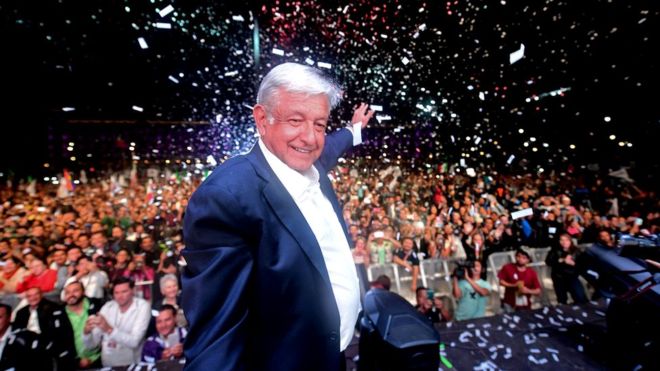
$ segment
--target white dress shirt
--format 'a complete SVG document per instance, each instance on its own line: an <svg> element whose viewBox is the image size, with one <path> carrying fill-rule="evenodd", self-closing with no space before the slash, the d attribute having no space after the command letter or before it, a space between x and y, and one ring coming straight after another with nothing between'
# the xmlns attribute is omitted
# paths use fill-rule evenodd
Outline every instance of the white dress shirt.
<svg viewBox="0 0 660 371"><path fill-rule="evenodd" d="M109 334L103 332L100 328L96 327L88 334L83 334L83 342L86 349L93 349L102 344L102 363L104 367L123 366L139 362L141 357L143 343L151 315L150 304L145 300L138 298L133 298L133 302L125 312L121 312L118 303L113 300L106 303L99 312L113 329Z"/></svg>
<svg viewBox="0 0 660 371"><path fill-rule="evenodd" d="M361 309L359 283L350 248L339 219L330 202L321 191L320 187L318 170L313 166L303 174L289 167L269 151L263 142L259 140L259 145L268 163L293 199L300 210L315 236L320 247L338 308L340 316L340 351L345 350L352 339L357 318Z"/></svg>
<svg viewBox="0 0 660 371"><path fill-rule="evenodd" d="M80 282L84 285L85 291L85 296L92 298L103 299L105 295L105 287L109 281L107 274L103 271L99 270L97 271L91 272L84 276L80 278Z"/></svg>
<svg viewBox="0 0 660 371"><path fill-rule="evenodd" d="M29 316L26 328L28 330L38 334L41 334L40 326L39 324L38 313L36 308L29 308L30 315Z"/></svg>

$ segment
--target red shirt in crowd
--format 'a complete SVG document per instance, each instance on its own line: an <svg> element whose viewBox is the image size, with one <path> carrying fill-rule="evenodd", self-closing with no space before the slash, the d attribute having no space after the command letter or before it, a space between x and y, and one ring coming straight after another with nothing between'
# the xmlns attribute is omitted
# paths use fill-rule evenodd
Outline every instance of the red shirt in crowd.
<svg viewBox="0 0 660 371"><path fill-rule="evenodd" d="M509 263L502 267L498 274L498 278L509 283L514 283L522 281L525 287L529 289L536 289L541 287L536 273L533 269L528 268L523 271L519 271L515 263ZM516 309L531 309L531 294L518 294L518 287L505 287L505 293L503 301L505 303Z"/></svg>
<svg viewBox="0 0 660 371"><path fill-rule="evenodd" d="M57 279L57 271L50 269L46 269L41 275L37 276L33 274L29 274L25 276L24 280L17 285L16 292L21 293L26 290L33 287L39 287L43 293L52 291L55 287Z"/></svg>

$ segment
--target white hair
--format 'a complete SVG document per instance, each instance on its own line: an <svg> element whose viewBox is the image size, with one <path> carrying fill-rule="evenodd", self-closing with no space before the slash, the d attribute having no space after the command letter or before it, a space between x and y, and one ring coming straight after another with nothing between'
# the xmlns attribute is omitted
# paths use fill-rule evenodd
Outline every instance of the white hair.
<svg viewBox="0 0 660 371"><path fill-rule="evenodd" d="M178 280L176 276L176 275L169 273L161 277L159 281L159 285L161 289L164 287L165 283L169 281L174 281L178 286Z"/></svg>
<svg viewBox="0 0 660 371"><path fill-rule="evenodd" d="M268 110L273 109L277 99L277 90L282 87L285 91L293 93L301 93L310 95L325 94L328 99L330 109L334 109L339 103L341 99L341 91L339 86L330 78L326 76L318 69L305 65L294 63L283 63L273 68L263 79L260 85L257 97L257 103L266 106Z"/></svg>

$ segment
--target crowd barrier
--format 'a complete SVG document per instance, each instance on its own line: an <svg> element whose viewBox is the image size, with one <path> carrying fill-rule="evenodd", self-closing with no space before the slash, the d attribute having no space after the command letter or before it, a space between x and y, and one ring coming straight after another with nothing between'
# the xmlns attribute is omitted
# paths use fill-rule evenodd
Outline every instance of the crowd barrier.
<svg viewBox="0 0 660 371"><path fill-rule="evenodd" d="M420 272L418 286L423 286L433 290L436 295L447 298L452 306L456 304L452 294L452 272L456 269L458 258L421 259L419 268ZM393 263L385 264L371 264L367 269L367 276L370 282L380 275L387 275L393 281L391 290L409 299L414 299L414 293L409 289L412 278L412 272L407 271L403 266ZM489 255L487 263L487 280L491 285L493 289L489 299L489 312L495 314L500 313L501 299L504 294L504 288L498 284L497 272L506 264L515 262L515 250L493 253ZM543 306L551 304L554 290L550 276L550 269L546 266L545 261L551 247L530 247L525 246L521 247L533 257L529 267L536 271L541 285L542 293L538 303Z"/></svg>

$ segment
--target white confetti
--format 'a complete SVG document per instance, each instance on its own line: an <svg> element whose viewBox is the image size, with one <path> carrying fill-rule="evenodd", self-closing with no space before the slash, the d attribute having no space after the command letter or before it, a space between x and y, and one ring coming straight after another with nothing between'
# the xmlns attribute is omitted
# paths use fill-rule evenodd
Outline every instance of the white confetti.
<svg viewBox="0 0 660 371"><path fill-rule="evenodd" d="M148 49L148 45L146 41L143 37L139 37L138 40L138 42L139 44L142 49Z"/></svg>
<svg viewBox="0 0 660 371"><path fill-rule="evenodd" d="M528 216L533 215L533 209L531 208L527 208L522 210L514 212L511 213L511 219L514 220Z"/></svg>
<svg viewBox="0 0 660 371"><path fill-rule="evenodd" d="M164 17L171 13L174 9L174 7L170 4L158 12L160 16L160 17Z"/></svg>
<svg viewBox="0 0 660 371"><path fill-rule="evenodd" d="M510 64L514 64L515 63L524 57L524 54L525 48L524 44L521 44L519 49L517 51L510 53L510 57L509 58Z"/></svg>
<svg viewBox="0 0 660 371"><path fill-rule="evenodd" d="M318 67L322 68L331 69L332 67L333 66L329 63L323 62L318 61L320 62L317 63Z"/></svg>

